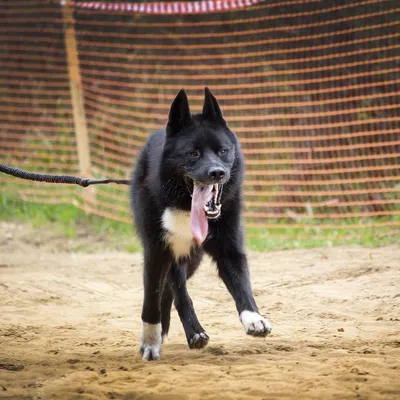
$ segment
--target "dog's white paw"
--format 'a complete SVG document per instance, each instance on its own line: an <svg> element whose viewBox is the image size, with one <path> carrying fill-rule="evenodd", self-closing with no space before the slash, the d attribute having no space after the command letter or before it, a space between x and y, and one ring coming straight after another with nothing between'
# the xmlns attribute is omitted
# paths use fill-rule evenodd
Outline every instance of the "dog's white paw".
<svg viewBox="0 0 400 400"><path fill-rule="evenodd" d="M244 327L246 333L250 335L257 336L266 336L271 332L272 328L270 323L264 318L256 312L248 311L243 311L240 315L240 319Z"/></svg>
<svg viewBox="0 0 400 400"><path fill-rule="evenodd" d="M161 351L161 347L156 345L150 346L146 345L142 345L141 348L142 360L147 361L159 360L160 358Z"/></svg>
<svg viewBox="0 0 400 400"><path fill-rule="evenodd" d="M143 360L148 361L156 360L160 359L162 338L161 337L161 323L155 324L151 324L143 322L143 326L142 331L140 352Z"/></svg>

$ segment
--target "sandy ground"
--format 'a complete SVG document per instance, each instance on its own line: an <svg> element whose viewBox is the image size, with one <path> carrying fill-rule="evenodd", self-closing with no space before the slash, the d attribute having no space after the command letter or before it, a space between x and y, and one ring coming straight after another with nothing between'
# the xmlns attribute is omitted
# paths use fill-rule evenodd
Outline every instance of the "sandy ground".
<svg viewBox="0 0 400 400"><path fill-rule="evenodd" d="M209 261L205 261L189 287L199 319L211 337L208 347L202 350L188 350L180 322L174 309L169 341L164 347L161 362L143 362L138 355L142 295L140 254L127 254L102 250L90 254L70 252L76 244L58 238L46 231L33 230L23 225L0 223L0 398L19 399L299 399L400 399L400 247L369 249L356 247L308 250L284 251L250 255L252 281L256 298L262 312L273 323L273 332L268 338L254 338L246 336L237 316L233 302Z"/></svg>

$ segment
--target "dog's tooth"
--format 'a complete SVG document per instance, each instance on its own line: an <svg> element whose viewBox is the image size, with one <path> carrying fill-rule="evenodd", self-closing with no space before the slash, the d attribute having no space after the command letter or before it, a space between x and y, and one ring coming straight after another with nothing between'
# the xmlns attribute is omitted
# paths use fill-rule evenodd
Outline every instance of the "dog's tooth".
<svg viewBox="0 0 400 400"><path fill-rule="evenodd" d="M217 199L218 195L218 184L215 184L214 187L215 191L214 189L214 197L213 195L214 199L214 203Z"/></svg>

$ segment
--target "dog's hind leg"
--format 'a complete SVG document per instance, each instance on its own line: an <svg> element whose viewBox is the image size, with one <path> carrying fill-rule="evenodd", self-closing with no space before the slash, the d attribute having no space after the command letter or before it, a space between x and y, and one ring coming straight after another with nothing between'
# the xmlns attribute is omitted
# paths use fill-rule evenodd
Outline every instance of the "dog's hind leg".
<svg viewBox="0 0 400 400"><path fill-rule="evenodd" d="M166 277L172 261L172 255L167 249L153 249L150 252L145 250L144 259L145 263L144 268L144 300L142 312L142 319L143 325L140 350L143 360L156 360L160 358L162 337L161 314L161 297Z"/></svg>
<svg viewBox="0 0 400 400"><path fill-rule="evenodd" d="M165 283L161 300L161 314L162 336L162 343L166 343L168 338L168 334L170 325L170 321L171 309L173 301L173 293L169 282L165 282Z"/></svg>
<svg viewBox="0 0 400 400"><path fill-rule="evenodd" d="M170 270L170 276L169 276L174 297L175 306L178 312L181 321L184 328L188 344L190 348L204 348L208 343L209 337L198 320L197 316L193 307L193 303L187 291L186 281L187 277L187 267L185 264L179 265L173 263Z"/></svg>

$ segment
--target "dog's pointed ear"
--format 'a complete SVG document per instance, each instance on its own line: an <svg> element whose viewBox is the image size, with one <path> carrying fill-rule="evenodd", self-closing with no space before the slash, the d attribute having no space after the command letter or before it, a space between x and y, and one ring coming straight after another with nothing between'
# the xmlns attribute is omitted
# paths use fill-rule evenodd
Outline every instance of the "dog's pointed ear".
<svg viewBox="0 0 400 400"><path fill-rule="evenodd" d="M216 99L207 86L205 89L205 99L202 114L206 119L213 121L217 121L225 123L222 112L218 103Z"/></svg>
<svg viewBox="0 0 400 400"><path fill-rule="evenodd" d="M188 99L185 90L181 89L172 103L170 108L169 117L167 125L167 135L171 136L177 133L182 130L186 126L188 126L191 120L191 116L190 112Z"/></svg>

